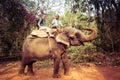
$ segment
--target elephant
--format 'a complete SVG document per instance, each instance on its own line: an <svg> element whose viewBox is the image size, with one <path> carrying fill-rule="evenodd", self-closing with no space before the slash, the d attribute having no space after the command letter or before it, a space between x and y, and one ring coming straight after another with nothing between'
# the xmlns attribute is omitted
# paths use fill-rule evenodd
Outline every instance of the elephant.
<svg viewBox="0 0 120 80"><path fill-rule="evenodd" d="M53 63L54 68L53 73L53 78L58 78L60 77L59 70L59 65L61 60L63 64L64 74L64 75L68 75L70 71L69 68L69 62L67 56L66 48L69 46L79 46L83 44L83 42L87 42L95 39L97 35L97 31L95 29L91 28L84 28L84 30L92 31L91 32L91 33L86 35L86 34L79 30L75 28L69 27L65 27L60 30L55 37L49 37L51 36L41 38L41 37L30 35L28 35L28 36L25 40L23 44L22 51L21 65L20 67L19 74L24 74L24 73L26 66L28 66L27 69L27 74L32 75L34 74L33 69L33 63L39 60L41 61L43 60L50 59L50 58L54 60L54 65Z"/></svg>

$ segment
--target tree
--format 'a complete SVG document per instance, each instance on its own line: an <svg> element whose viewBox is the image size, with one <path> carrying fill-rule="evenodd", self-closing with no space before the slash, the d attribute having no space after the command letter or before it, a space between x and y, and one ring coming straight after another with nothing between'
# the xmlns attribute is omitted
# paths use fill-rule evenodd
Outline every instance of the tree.
<svg viewBox="0 0 120 80"><path fill-rule="evenodd" d="M0 24L1 22L0 27L0 53L2 56L15 55L17 55L14 53L19 53L17 52L21 50L21 48L23 41L29 32L29 31L31 27L31 25L34 25L36 20L35 19L34 15L30 12L24 7L23 3L19 2L21 1L11 0L1 0L0 3Z"/></svg>
<svg viewBox="0 0 120 80"><path fill-rule="evenodd" d="M38 16L43 13L46 12L48 13L44 13L49 15L48 16L49 20L48 18L49 23L50 23L50 21L53 17L50 16L53 15L53 12L51 10L52 7L60 6L61 5L61 1L63 0L51 0L53 1L49 0L0 0L0 55L3 56L15 55L19 55L21 53L17 53L21 51L22 44L25 38L30 32L32 27L36 26L36 16L40 17ZM47 12L52 12L51 14L47 14L49 13ZM57 3L58 1L60 2L58 5ZM51 25L49 24L47 24L47 25Z"/></svg>
<svg viewBox="0 0 120 80"><path fill-rule="evenodd" d="M108 0L104 0L100 1L102 0L94 1L96 0L91 0L92 4L94 5L97 16L96 14L96 23L97 21L100 36L99 37L101 41L101 42L98 46L102 47L104 49L102 50L109 51L113 51L111 52L118 51L116 52L120 51L120 44L119 46L120 40L119 41L120 36L119 38L120 25L119 22L120 24L119 16L120 18L120 15L117 14L120 14L120 10L119 12L120 6L120 1L116 0L115 2L115 0L111 0L107 1Z"/></svg>
<svg viewBox="0 0 120 80"><path fill-rule="evenodd" d="M76 12L80 11L84 13L88 14L88 20L89 24L91 20L92 19L91 14L94 14L95 22L96 20L98 31L99 29L98 34L99 34L96 42L97 49L99 50L103 49L105 51L115 52L114 51L120 52L120 34L119 36L120 28L120 1L118 0L69 0L72 2L68 2L68 0L65 1L69 3L72 5L71 10L72 13L76 13Z"/></svg>

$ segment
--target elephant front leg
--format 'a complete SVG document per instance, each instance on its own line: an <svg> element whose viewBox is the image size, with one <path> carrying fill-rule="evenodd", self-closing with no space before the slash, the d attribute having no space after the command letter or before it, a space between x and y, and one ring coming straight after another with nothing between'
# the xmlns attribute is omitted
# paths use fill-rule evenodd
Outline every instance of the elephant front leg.
<svg viewBox="0 0 120 80"><path fill-rule="evenodd" d="M67 75L69 75L69 63L67 55L67 53L63 53L62 56L62 61L64 70L64 74Z"/></svg>
<svg viewBox="0 0 120 80"><path fill-rule="evenodd" d="M59 70L60 58L55 58L54 61L54 71L53 78L57 78L61 77L59 73Z"/></svg>

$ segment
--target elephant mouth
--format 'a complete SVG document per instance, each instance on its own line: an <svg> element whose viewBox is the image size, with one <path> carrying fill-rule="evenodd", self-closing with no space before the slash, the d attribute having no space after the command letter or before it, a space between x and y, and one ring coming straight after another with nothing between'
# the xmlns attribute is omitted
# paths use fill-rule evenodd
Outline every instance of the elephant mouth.
<svg viewBox="0 0 120 80"><path fill-rule="evenodd" d="M76 41L70 41L70 45L75 46L85 45L84 44L82 41L78 40Z"/></svg>
<svg viewBox="0 0 120 80"><path fill-rule="evenodd" d="M80 45L84 45L85 44L81 41L79 41L80 43Z"/></svg>

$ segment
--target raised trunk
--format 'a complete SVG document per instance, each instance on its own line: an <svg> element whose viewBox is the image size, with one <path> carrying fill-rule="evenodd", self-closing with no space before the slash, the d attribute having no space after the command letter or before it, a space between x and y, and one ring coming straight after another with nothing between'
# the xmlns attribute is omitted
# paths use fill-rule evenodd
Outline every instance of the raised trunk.
<svg viewBox="0 0 120 80"><path fill-rule="evenodd" d="M97 34L96 30L95 30L91 28L83 28L84 30L88 30L92 32L91 34L87 35L83 34L85 33L79 32L81 35L81 41L83 42L87 42L92 40L96 38Z"/></svg>

